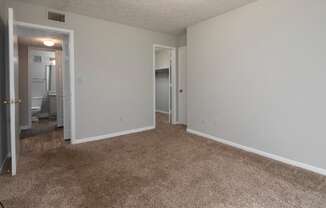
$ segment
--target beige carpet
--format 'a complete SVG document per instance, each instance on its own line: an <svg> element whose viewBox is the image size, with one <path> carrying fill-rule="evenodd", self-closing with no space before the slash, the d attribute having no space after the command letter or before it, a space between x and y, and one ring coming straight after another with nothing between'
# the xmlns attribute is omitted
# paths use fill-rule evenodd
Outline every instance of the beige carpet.
<svg viewBox="0 0 326 208"><path fill-rule="evenodd" d="M170 127L165 121L165 117L159 114L158 129L142 133L118 137L113 139L78 145L69 145L61 142L62 132L55 132L23 140L22 150L17 177L11 177L7 175L0 177L0 199L4 204L6 208L61 208L66 207L87 208L115 208L119 207L136 208L232 208L326 208L326 178L321 176L247 153L197 136L187 134L182 126Z"/></svg>

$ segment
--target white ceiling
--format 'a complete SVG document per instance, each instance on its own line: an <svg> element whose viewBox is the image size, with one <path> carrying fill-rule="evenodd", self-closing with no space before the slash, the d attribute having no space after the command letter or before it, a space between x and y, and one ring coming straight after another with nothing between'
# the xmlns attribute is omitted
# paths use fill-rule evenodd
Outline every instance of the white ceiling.
<svg viewBox="0 0 326 208"><path fill-rule="evenodd" d="M19 44L25 45L28 46L41 48L56 49L61 49L62 47L62 42L61 40L50 38L52 39L41 37L18 37L18 40ZM48 47L43 44L43 43L45 40L49 40L53 41L55 45L51 47Z"/></svg>
<svg viewBox="0 0 326 208"><path fill-rule="evenodd" d="M186 27L207 19L224 13L230 10L243 6L257 0L18 0L18 1L38 4L59 10L71 12L79 14L103 19L129 25L143 28L155 31L177 35L183 32Z"/></svg>
<svg viewBox="0 0 326 208"><path fill-rule="evenodd" d="M65 39L65 35L59 33L46 31L47 30L35 29L27 28L22 26L18 26L16 27L16 31L18 38L19 44L23 44L29 46L47 48L43 43L46 40L50 40L54 42L56 44L52 47L47 47L49 48L53 48L58 49L62 48L63 40Z"/></svg>
<svg viewBox="0 0 326 208"><path fill-rule="evenodd" d="M155 47L155 52L160 52L165 50L169 50L170 49L159 47Z"/></svg>

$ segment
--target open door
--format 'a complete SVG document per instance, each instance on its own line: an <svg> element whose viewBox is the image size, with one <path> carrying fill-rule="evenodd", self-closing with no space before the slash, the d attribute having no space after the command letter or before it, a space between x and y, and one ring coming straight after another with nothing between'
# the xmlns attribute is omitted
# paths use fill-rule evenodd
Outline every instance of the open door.
<svg viewBox="0 0 326 208"><path fill-rule="evenodd" d="M176 50L174 49L170 49L170 59L169 78L169 87L170 85L169 92L169 120L170 124L176 124L176 112L177 114L176 107Z"/></svg>
<svg viewBox="0 0 326 208"><path fill-rule="evenodd" d="M171 60L172 54L170 48L169 51L169 58L170 56L169 65L168 71L169 77L169 96L168 94L169 100L168 99L169 105L169 109L168 114L169 120L169 124L172 124L172 101L171 97L172 93L172 77L171 72L172 64Z"/></svg>
<svg viewBox="0 0 326 208"><path fill-rule="evenodd" d="M71 139L71 96L70 69L70 57L69 42L69 38L65 36L63 43L63 62L62 66L63 84L63 97L62 95L63 103L63 116L64 136L64 140L68 140Z"/></svg>
<svg viewBox="0 0 326 208"><path fill-rule="evenodd" d="M186 47L180 47L178 50L178 123L186 125L187 124L187 120L186 101L186 75L186 61L187 63L186 56Z"/></svg>
<svg viewBox="0 0 326 208"><path fill-rule="evenodd" d="M5 101L9 107L9 112L10 120L9 125L11 156L11 169L12 175L16 175L17 169L17 164L19 149L19 136L20 132L19 125L19 106L18 106L21 101L18 97L19 93L19 89L18 84L19 83L18 76L18 47L17 36L15 35L14 16L13 9L9 7L8 14L8 57L9 81L9 99Z"/></svg>
<svg viewBox="0 0 326 208"><path fill-rule="evenodd" d="M64 93L63 84L63 53L61 50L57 50L55 54L56 62L56 92L57 100L56 98L57 104L57 127L62 127L64 126L63 105L63 91Z"/></svg>

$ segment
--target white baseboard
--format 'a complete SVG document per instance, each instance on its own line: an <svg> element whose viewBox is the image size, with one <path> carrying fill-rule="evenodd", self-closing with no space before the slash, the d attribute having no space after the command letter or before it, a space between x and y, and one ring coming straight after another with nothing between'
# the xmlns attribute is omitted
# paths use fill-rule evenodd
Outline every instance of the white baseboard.
<svg viewBox="0 0 326 208"><path fill-rule="evenodd" d="M188 124L178 121L177 121L174 123L172 124L181 125L186 125Z"/></svg>
<svg viewBox="0 0 326 208"><path fill-rule="evenodd" d="M1 166L0 167L0 173L3 173L3 169L6 162L11 156L9 152L6 157L2 162Z"/></svg>
<svg viewBox="0 0 326 208"><path fill-rule="evenodd" d="M169 114L169 112L158 110L156 110L157 113L168 114Z"/></svg>
<svg viewBox="0 0 326 208"><path fill-rule="evenodd" d="M136 133L142 132L154 129L156 128L154 126L150 126L148 127L147 127L136 129L129 130L113 133L105 135L103 135L92 137L81 139L76 139L71 141L72 144L79 144L83 143L96 141L100 140L109 139L115 137L131 134Z"/></svg>
<svg viewBox="0 0 326 208"><path fill-rule="evenodd" d="M26 130L32 128L28 125L24 125L26 126L21 126L20 129L22 130Z"/></svg>
<svg viewBox="0 0 326 208"><path fill-rule="evenodd" d="M227 140L223 139L204 133L195 130L189 129L187 129L187 132L213 140L242 150L249 152L268 158L281 162L294 166L311 171L322 175L326 176L326 170L324 169L313 166L300 162L296 161L283 157L269 153L256 149L238 144Z"/></svg>

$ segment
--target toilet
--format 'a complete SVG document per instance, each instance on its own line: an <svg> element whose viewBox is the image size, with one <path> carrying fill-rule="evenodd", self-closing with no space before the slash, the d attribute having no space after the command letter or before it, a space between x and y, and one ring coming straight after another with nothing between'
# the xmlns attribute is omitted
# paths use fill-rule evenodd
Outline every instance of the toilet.
<svg viewBox="0 0 326 208"><path fill-rule="evenodd" d="M31 109L32 113L32 122L37 122L39 121L39 117L38 115L41 111L41 103L43 103L39 100L32 100L33 103L31 104L33 104Z"/></svg>
<svg viewBox="0 0 326 208"><path fill-rule="evenodd" d="M36 107L32 107L32 122L38 122L39 121L38 114L41 110L41 107L39 106L34 106Z"/></svg>

